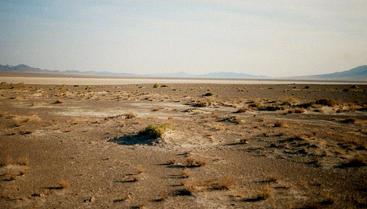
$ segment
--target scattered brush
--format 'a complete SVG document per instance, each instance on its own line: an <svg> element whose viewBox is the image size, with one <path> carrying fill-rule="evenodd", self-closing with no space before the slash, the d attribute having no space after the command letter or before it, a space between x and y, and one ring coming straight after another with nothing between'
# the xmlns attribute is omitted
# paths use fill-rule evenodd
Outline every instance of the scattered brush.
<svg viewBox="0 0 367 209"><path fill-rule="evenodd" d="M155 83L153 86L153 88L159 88L160 86L160 84L159 83Z"/></svg>

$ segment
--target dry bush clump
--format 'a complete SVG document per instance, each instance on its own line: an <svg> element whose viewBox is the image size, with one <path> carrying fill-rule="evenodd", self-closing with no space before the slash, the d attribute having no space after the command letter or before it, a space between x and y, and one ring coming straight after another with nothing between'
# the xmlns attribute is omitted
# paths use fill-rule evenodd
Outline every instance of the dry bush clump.
<svg viewBox="0 0 367 209"><path fill-rule="evenodd" d="M138 133L139 136L144 136L146 137L155 139L156 138L161 138L164 133L165 133L168 128L168 124L160 124L158 125L150 125L148 126L143 130Z"/></svg>
<svg viewBox="0 0 367 209"><path fill-rule="evenodd" d="M160 86L160 84L159 83L155 83L153 86L153 88L159 88Z"/></svg>

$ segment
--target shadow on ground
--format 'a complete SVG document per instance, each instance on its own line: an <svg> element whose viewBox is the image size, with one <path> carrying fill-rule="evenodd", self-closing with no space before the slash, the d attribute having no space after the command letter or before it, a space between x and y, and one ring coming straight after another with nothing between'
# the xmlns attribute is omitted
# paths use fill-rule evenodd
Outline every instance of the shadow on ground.
<svg viewBox="0 0 367 209"><path fill-rule="evenodd" d="M126 135L118 137L116 137L108 141L113 142L122 145L153 145L157 143L159 139L160 138L154 138L149 136L138 134L129 134L131 135Z"/></svg>

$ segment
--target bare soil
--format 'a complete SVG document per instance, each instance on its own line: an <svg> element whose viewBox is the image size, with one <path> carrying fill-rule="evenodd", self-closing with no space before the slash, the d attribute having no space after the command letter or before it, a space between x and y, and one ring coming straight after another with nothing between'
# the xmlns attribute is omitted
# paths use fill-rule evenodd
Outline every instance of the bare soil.
<svg viewBox="0 0 367 209"><path fill-rule="evenodd" d="M111 85L40 85L0 83L0 208L293 208L367 208L367 85L319 85L293 84L289 85L171 84L155 86L151 84ZM149 124L153 127L165 127L159 133L146 131Z"/></svg>

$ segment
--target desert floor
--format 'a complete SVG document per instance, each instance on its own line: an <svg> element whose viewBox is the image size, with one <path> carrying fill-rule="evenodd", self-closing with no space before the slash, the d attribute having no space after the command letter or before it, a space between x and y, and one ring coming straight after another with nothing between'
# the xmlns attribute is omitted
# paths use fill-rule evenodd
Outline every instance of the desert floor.
<svg viewBox="0 0 367 209"><path fill-rule="evenodd" d="M163 85L143 84L117 85L47 85L11 84L2 82L0 89L0 208L293 208L367 208L367 85L344 85L270 84L266 85L194 84L167 84Z"/></svg>

